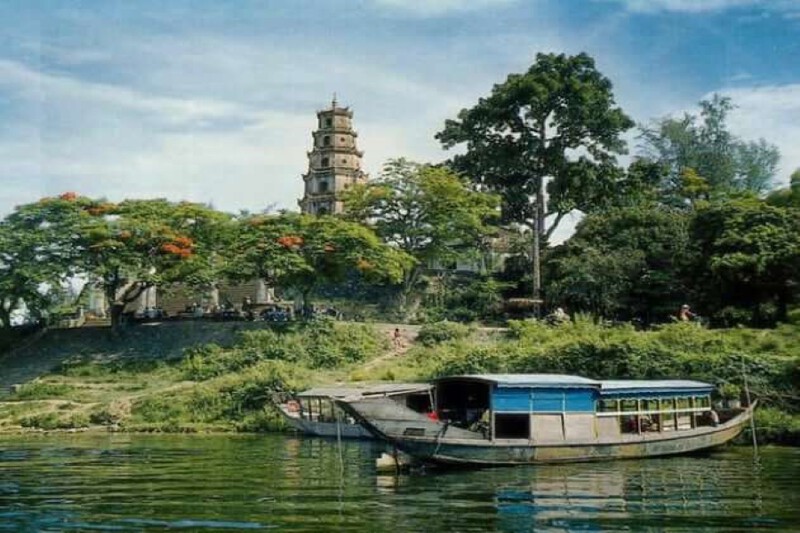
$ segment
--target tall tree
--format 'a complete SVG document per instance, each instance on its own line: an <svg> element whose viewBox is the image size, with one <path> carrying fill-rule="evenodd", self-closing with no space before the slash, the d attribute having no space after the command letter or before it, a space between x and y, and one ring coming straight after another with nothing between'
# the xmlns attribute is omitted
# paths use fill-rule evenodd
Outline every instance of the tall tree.
<svg viewBox="0 0 800 533"><path fill-rule="evenodd" d="M448 120L437 137L447 149L466 143L466 153L453 157L453 165L478 183L502 195L504 220L526 225L532 230L533 280L535 300L541 298L540 246L555 230L564 216L574 210L585 210L590 207L594 189L618 177L615 155L625 152L625 143L619 136L634 124L615 103L611 82L596 69L593 58L583 53L575 56L538 54L535 62L525 73L509 75L505 82L495 85L488 97L480 99L474 107L462 110L456 120Z"/></svg>
<svg viewBox="0 0 800 533"><path fill-rule="evenodd" d="M711 99L700 101L700 115L686 113L680 118L666 117L642 128L643 152L649 158L665 166L668 171L662 186L665 195L672 203L685 204L689 192L689 199L701 184L706 196L725 195L737 191L746 191L761 194L769 189L775 174L780 155L778 149L764 140L752 141L741 140L729 131L728 117L734 106L729 98L715 94Z"/></svg>
<svg viewBox="0 0 800 533"><path fill-rule="evenodd" d="M490 223L497 216L498 198L491 194L474 191L457 175L449 169L411 162L404 159L394 159L386 164L379 179L351 188L345 196L345 217L371 226L383 241L413 257L416 261L408 263L403 273L402 307L407 311L410 296L418 286L425 269L437 264L446 265L468 256L477 261L486 244L486 238L497 230Z"/></svg>
<svg viewBox="0 0 800 533"><path fill-rule="evenodd" d="M270 285L284 287L299 292L306 308L314 290L322 284L339 281L350 271L358 271L366 278L375 282L397 283L400 279L407 262L413 260L402 252L387 246L367 227L330 216L315 217L307 215L287 214L271 215L250 215L240 221L238 233L233 240L229 253L231 259L227 269L227 276L234 280L246 280L259 279Z"/></svg>

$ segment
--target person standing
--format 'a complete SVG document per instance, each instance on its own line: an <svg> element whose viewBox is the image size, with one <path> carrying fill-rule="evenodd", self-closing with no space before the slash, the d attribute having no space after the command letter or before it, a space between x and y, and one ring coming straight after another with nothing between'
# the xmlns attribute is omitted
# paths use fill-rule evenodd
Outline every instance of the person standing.
<svg viewBox="0 0 800 533"><path fill-rule="evenodd" d="M684 322L688 322L693 320L696 318L696 314L692 312L688 304L683 304L679 310L678 317L679 321Z"/></svg>

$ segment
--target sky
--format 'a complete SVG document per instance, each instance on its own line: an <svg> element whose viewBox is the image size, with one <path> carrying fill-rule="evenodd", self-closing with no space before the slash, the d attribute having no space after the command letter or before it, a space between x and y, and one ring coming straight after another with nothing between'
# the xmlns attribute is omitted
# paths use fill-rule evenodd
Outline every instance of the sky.
<svg viewBox="0 0 800 533"><path fill-rule="evenodd" d="M332 94L352 109L364 166L374 177L389 157L436 162L448 157L434 137L447 119L473 104L510 73L526 71L539 52L589 53L613 84L617 102L638 124L696 109L697 102L717 92L731 97L738 107L729 118L732 131L746 140L766 139L779 147L783 155L776 185L786 184L800 157L800 0L136 0L3 0L0 13L0 214L8 213L14 206L68 191L110 199L162 197L203 202L231 212L284 208L296 210L317 110L330 106ZM635 154L638 142L632 131L628 148Z"/></svg>

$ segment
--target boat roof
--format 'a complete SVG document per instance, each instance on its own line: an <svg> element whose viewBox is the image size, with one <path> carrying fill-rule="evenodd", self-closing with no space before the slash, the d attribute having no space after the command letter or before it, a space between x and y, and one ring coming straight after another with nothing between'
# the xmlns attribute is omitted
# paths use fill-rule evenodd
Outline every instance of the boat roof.
<svg viewBox="0 0 800 533"><path fill-rule="evenodd" d="M601 383L601 393L614 393L670 390L671 391L710 391L714 389L713 385L708 383L691 380L603 380Z"/></svg>
<svg viewBox="0 0 800 533"><path fill-rule="evenodd" d="M579 376L556 374L477 374L473 375L465 375L439 378L436 382L449 381L481 381L495 384L500 387L548 388L558 388L562 387L575 388L600 388L600 382Z"/></svg>
<svg viewBox="0 0 800 533"><path fill-rule="evenodd" d="M300 392L295 396L300 397L322 397L343 398L355 396L367 396L396 395L417 392L423 392L431 389L432 385L424 383L387 383L377 384L374 383L370 384L353 384L338 386L337 385L317 387Z"/></svg>
<svg viewBox="0 0 800 533"><path fill-rule="evenodd" d="M698 391L710 391L714 389L713 385L703 382L691 380L594 380L579 376L559 374L474 374L439 378L436 382L453 381L481 381L494 384L500 387L545 388L586 388L599 389L601 393L616 393L675 390Z"/></svg>

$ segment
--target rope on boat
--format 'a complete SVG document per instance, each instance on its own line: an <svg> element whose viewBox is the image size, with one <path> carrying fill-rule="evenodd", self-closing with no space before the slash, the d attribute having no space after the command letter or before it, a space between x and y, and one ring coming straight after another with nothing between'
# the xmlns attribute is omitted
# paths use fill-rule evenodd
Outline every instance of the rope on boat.
<svg viewBox="0 0 800 533"><path fill-rule="evenodd" d="M437 434L435 438L436 446L433 452L430 456L432 458L437 455L441 445L441 438L447 430L450 424L450 420L446 419L443 424L442 428Z"/></svg>
<svg viewBox="0 0 800 533"><path fill-rule="evenodd" d="M742 372L744 388L747 402L748 409L751 409L752 405L751 396L747 378L744 354L742 357ZM754 411L751 411L750 420L750 425L753 447L756 458L758 458L758 446L755 422L755 415Z"/></svg>

